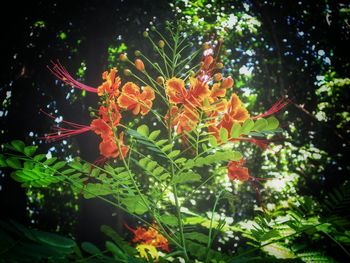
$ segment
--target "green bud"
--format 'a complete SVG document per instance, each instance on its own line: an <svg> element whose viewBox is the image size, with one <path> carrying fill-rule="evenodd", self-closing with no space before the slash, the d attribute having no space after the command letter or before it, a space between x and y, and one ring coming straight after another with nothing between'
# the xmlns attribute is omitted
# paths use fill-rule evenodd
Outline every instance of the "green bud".
<svg viewBox="0 0 350 263"><path fill-rule="evenodd" d="M124 72L123 72L125 76L131 76L132 74L131 70L129 69L124 69Z"/></svg>
<svg viewBox="0 0 350 263"><path fill-rule="evenodd" d="M162 40L159 40L158 45L160 48L164 48L165 44L166 43Z"/></svg>
<svg viewBox="0 0 350 263"><path fill-rule="evenodd" d="M141 55L141 51L137 50L134 52L135 56L140 56Z"/></svg>
<svg viewBox="0 0 350 263"><path fill-rule="evenodd" d="M148 36L149 38L149 35L147 31L144 31L143 34L143 36L147 38Z"/></svg>
<svg viewBox="0 0 350 263"><path fill-rule="evenodd" d="M154 26L152 26L151 29L151 31L156 31L156 27Z"/></svg>

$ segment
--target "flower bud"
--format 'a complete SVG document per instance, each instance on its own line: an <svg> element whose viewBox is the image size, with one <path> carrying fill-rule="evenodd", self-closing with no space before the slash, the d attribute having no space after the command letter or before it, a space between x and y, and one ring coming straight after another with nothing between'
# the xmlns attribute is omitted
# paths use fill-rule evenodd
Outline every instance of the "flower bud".
<svg viewBox="0 0 350 263"><path fill-rule="evenodd" d="M143 34L143 36L147 38L149 35L147 31L144 31Z"/></svg>
<svg viewBox="0 0 350 263"><path fill-rule="evenodd" d="M135 56L140 56L141 55L141 51L137 50L134 52Z"/></svg>
<svg viewBox="0 0 350 263"><path fill-rule="evenodd" d="M95 112L91 111L93 112L90 112L90 117L95 117L96 116Z"/></svg>
<svg viewBox="0 0 350 263"><path fill-rule="evenodd" d="M214 75L214 81L219 82L217 81L221 81L222 77L222 74L221 73L217 73L215 74Z"/></svg>
<svg viewBox="0 0 350 263"><path fill-rule="evenodd" d="M163 77L162 76L158 76L156 80L157 83L161 85L164 84L164 80L165 81Z"/></svg>
<svg viewBox="0 0 350 263"><path fill-rule="evenodd" d="M126 54L125 53L121 53L119 56L119 59L124 62L128 60L126 59L128 59Z"/></svg>
<svg viewBox="0 0 350 263"><path fill-rule="evenodd" d="M142 71L146 70L145 69L145 67L143 61L140 59L136 59L134 63L135 66L137 70Z"/></svg>
<svg viewBox="0 0 350 263"><path fill-rule="evenodd" d="M222 63L220 62L216 64L216 68L221 69L224 67Z"/></svg>
<svg viewBox="0 0 350 263"><path fill-rule="evenodd" d="M131 70L127 69L123 69L125 70L123 72L125 76L131 76L132 74Z"/></svg>
<svg viewBox="0 0 350 263"><path fill-rule="evenodd" d="M212 56L207 56L204 60L204 67L205 69L209 69L210 65L212 64L214 60Z"/></svg>
<svg viewBox="0 0 350 263"><path fill-rule="evenodd" d="M156 31L156 27L154 26L152 26L151 29L152 31Z"/></svg>
<svg viewBox="0 0 350 263"><path fill-rule="evenodd" d="M222 81L221 86L221 88L227 89L233 87L234 81L232 78L233 77L230 77L226 78Z"/></svg>
<svg viewBox="0 0 350 263"><path fill-rule="evenodd" d="M164 48L165 44L166 43L162 40L159 40L158 45L160 48Z"/></svg>
<svg viewBox="0 0 350 263"><path fill-rule="evenodd" d="M195 77L196 73L194 71L190 71L189 73L191 77Z"/></svg>

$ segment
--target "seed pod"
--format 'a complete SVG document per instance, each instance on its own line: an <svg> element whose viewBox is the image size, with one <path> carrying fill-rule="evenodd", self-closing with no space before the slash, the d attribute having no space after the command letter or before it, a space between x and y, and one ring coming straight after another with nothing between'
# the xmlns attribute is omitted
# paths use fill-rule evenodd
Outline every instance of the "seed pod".
<svg viewBox="0 0 350 263"><path fill-rule="evenodd" d="M222 81L221 86L221 88L227 89L233 87L234 81L232 78L233 77L230 77L226 78Z"/></svg>
<svg viewBox="0 0 350 263"><path fill-rule="evenodd" d="M136 59L134 63L135 66L137 70L142 71L146 70L145 69L145 67L143 61L140 59Z"/></svg>
<svg viewBox="0 0 350 263"><path fill-rule="evenodd" d="M165 44L166 43L162 40L159 40L158 45L160 48L164 48Z"/></svg>
<svg viewBox="0 0 350 263"><path fill-rule="evenodd" d="M131 76L132 74L131 70L129 69L125 69L123 72L125 76Z"/></svg>
<svg viewBox="0 0 350 263"><path fill-rule="evenodd" d="M128 60L126 59L128 59L126 54L125 53L121 53L119 56L119 59L124 62Z"/></svg>
<svg viewBox="0 0 350 263"><path fill-rule="evenodd" d="M137 50L134 52L135 56L140 56L141 55L141 51Z"/></svg>

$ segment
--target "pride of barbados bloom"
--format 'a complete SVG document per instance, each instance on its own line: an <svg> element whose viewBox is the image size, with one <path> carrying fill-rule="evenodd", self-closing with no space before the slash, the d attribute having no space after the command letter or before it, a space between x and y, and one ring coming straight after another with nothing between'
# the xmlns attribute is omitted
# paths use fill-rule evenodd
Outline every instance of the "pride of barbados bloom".
<svg viewBox="0 0 350 263"><path fill-rule="evenodd" d="M151 255L153 259L158 259L158 249L159 249L165 252L170 252L168 241L163 235L158 232L156 223L147 229L139 226L135 229L132 228L127 225L124 226L134 234L132 241L133 243L137 244L136 248L140 254L141 257L147 258L147 251Z"/></svg>
<svg viewBox="0 0 350 263"><path fill-rule="evenodd" d="M142 92L140 92L140 87L132 82L125 83L120 91L121 79L117 74L118 72L116 68L113 68L109 71L102 72L102 78L104 82L96 88L90 87L75 80L61 64L58 62L53 64L52 68L49 68L52 73L65 83L79 89L85 90L89 92L96 93L100 99L101 105L96 113L91 114L96 118L91 121L90 126L80 125L64 121L64 123L69 125L71 128L56 127L57 132L46 135L46 140L57 140L66 138L73 135L80 134L84 132L91 131L100 136L102 140L99 146L100 154L105 158L124 158L127 154L129 150L128 146L124 144L124 132L120 130L120 123L122 119L123 111L131 111L135 115L145 115L152 109L152 102L155 98L154 92L152 88L148 86L144 87Z"/></svg>

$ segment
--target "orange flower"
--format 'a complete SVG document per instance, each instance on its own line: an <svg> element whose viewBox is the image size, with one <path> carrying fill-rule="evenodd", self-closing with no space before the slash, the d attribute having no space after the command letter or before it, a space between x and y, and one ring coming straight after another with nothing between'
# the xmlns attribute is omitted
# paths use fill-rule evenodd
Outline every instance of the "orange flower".
<svg viewBox="0 0 350 263"><path fill-rule="evenodd" d="M242 159L239 161L230 161L228 165L228 176L230 180L233 180L246 181L250 179L251 179L248 168L241 166L244 164L244 160Z"/></svg>
<svg viewBox="0 0 350 263"><path fill-rule="evenodd" d="M137 227L136 229L132 229L132 228L126 225L125 225L130 231L134 233L134 237L132 241L134 243L140 242L140 244L142 244L153 245L153 246L161 249L167 252L171 252L170 251L168 244L168 240L161 234L156 230L156 226L154 223L153 226L148 228L146 231L146 229L141 227Z"/></svg>
<svg viewBox="0 0 350 263"><path fill-rule="evenodd" d="M219 125L219 127L223 127L227 129L229 133L230 132L232 127L235 122L243 122L250 117L249 113L248 112L239 98L236 94L233 94L229 103L228 104L228 108L226 113L225 113L223 118Z"/></svg>
<svg viewBox="0 0 350 263"><path fill-rule="evenodd" d="M92 131L94 131L98 136L99 134L102 138L106 137L109 137L111 132L111 127L103 120L99 118L93 120L90 125Z"/></svg>
<svg viewBox="0 0 350 263"><path fill-rule="evenodd" d="M210 91L208 86L205 82L198 80L200 79L190 77L190 89L188 93L188 99L193 105L200 106L199 103L200 102L201 102L210 95Z"/></svg>
<svg viewBox="0 0 350 263"><path fill-rule="evenodd" d="M172 123L171 122L172 127L176 127L176 132L179 134L185 131L189 131L193 130L196 126L198 122L199 115L196 109L194 108L189 107L185 105L182 109L180 109L176 106L172 106L170 110L170 114ZM167 121L169 117L169 113L166 114L165 119Z"/></svg>
<svg viewBox="0 0 350 263"><path fill-rule="evenodd" d="M169 102L174 104L183 103L186 97L187 92L186 92L184 80L174 77L166 81L166 91L169 98Z"/></svg>
<svg viewBox="0 0 350 263"><path fill-rule="evenodd" d="M210 95L210 91L208 86L206 83L195 78L190 77L190 86L189 90L186 90L184 80L174 77L166 81L166 91L169 98L169 102L175 104L183 104L187 103L193 106L197 106L197 107L201 106L201 102Z"/></svg>
<svg viewBox="0 0 350 263"><path fill-rule="evenodd" d="M116 105L114 101L112 103L111 101L107 108L103 106L100 106L99 113L99 114L105 122L110 123L111 123L112 120L113 125L111 126L115 127L118 125L121 119L121 114L120 114L118 106Z"/></svg>
<svg viewBox="0 0 350 263"><path fill-rule="evenodd" d="M107 71L103 72L102 77L103 80L106 80L97 88L97 92L99 96L101 96L107 93L110 97L115 98L119 96L119 87L121 83L121 82L120 78L116 76L117 72L117 70L116 68L112 68L109 73Z"/></svg>
<svg viewBox="0 0 350 263"><path fill-rule="evenodd" d="M119 150L115 141L115 139L113 133L109 136L103 137L103 139L99 146L100 151L101 155L105 156L107 158L115 158L119 156L121 158L125 157L127 154L129 149L128 147L124 145L123 138L123 133L122 131L119 135L119 141L120 151ZM120 156L120 152L122 153L122 156Z"/></svg>
<svg viewBox="0 0 350 263"><path fill-rule="evenodd" d="M154 92L152 88L148 86L144 87L142 93L140 93L140 89L135 83L131 82L127 82L122 88L122 92L118 99L118 105L122 108L124 108L128 110L132 110L133 114L136 115L141 112L141 115L146 115L150 110L153 104L152 102L155 98L155 96Z"/></svg>

